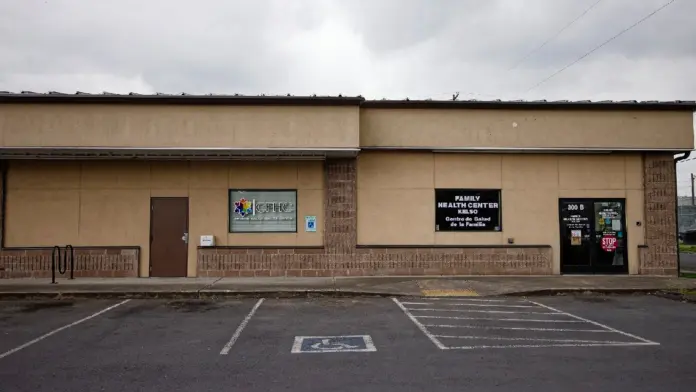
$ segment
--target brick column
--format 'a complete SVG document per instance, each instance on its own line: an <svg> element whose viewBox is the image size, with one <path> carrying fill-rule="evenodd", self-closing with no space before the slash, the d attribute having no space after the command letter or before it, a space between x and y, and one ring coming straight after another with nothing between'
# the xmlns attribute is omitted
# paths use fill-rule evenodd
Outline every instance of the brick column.
<svg viewBox="0 0 696 392"><path fill-rule="evenodd" d="M677 248L678 244L676 233L677 223L675 207L676 199L676 173L673 155L662 153L646 153L644 157L645 222L646 243L647 249L642 252L639 269L639 274L660 275L677 275Z"/></svg>
<svg viewBox="0 0 696 392"><path fill-rule="evenodd" d="M357 172L355 159L327 159L325 163L325 187L326 191L325 200L325 209L324 245L327 255L350 255L355 253L357 238L357 218L356 214L357 202L356 182Z"/></svg>

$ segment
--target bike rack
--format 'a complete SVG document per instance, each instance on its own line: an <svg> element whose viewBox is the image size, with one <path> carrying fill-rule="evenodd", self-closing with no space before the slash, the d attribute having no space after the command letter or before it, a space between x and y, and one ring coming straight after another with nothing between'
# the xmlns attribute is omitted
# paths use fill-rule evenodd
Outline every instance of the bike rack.
<svg viewBox="0 0 696 392"><path fill-rule="evenodd" d="M52 264L51 268L52 272L52 284L56 284L56 265L59 274L63 275L67 272L68 264L68 257L69 255L70 269L70 275L69 279L74 279L74 250L72 245L68 245L64 247L63 253L61 258L61 247L57 245L53 247L52 256Z"/></svg>

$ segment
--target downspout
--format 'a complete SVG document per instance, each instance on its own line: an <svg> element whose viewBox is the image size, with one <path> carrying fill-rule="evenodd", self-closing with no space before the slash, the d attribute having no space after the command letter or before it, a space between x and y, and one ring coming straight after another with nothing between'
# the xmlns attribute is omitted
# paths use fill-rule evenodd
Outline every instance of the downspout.
<svg viewBox="0 0 696 392"><path fill-rule="evenodd" d="M679 207L678 203L679 199L678 192L678 182L676 178L677 174L677 164L681 161L687 159L691 155L692 151L688 151L683 153L684 155L674 158L675 172L675 211L676 227L677 249L677 277L681 276L680 275L680 262L679 239L679 222L678 224L679 216ZM3 200L4 203L4 197ZM4 219L4 213L3 216Z"/></svg>

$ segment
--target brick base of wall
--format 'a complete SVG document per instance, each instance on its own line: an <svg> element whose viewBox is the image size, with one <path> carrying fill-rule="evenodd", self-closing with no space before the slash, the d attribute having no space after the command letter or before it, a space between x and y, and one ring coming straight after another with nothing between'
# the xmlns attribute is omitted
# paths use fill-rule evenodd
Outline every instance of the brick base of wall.
<svg viewBox="0 0 696 392"><path fill-rule="evenodd" d="M138 271L139 249L131 247L105 247L97 248L92 247L88 248L74 248L74 277L138 277ZM28 248L26 249L5 249L0 252L0 278L51 278L51 271L53 248ZM65 275L60 275L56 270L56 277L69 277L69 263ZM60 249L63 258L64 249Z"/></svg>
<svg viewBox="0 0 696 392"><path fill-rule="evenodd" d="M512 247L423 248L361 247L355 248L355 253L345 254L328 254L324 248L305 249L301 248L202 248L198 250L198 276L207 277L247 277L276 276L303 277L417 275L552 275L552 248L548 246L528 247Z"/></svg>

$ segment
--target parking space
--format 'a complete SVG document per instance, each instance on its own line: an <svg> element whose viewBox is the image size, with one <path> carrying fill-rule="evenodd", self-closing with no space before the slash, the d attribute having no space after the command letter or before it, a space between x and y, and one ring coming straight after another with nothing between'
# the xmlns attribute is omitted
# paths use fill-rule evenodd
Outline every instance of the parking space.
<svg viewBox="0 0 696 392"><path fill-rule="evenodd" d="M0 378L7 390L22 391L56 390L56 385L65 385L65 390L127 390L134 385L152 385L154 390L161 388L178 389L182 382L189 382L219 371L221 349L228 341L254 304L255 300L227 300L223 301L191 300L131 300L96 317L62 331L0 360ZM102 301L86 301L85 307L105 309L114 303ZM29 321L39 324L46 320L38 319L20 320L22 327L30 328ZM78 315L73 315L68 323L79 319ZM22 341L13 339L13 344L20 345Z"/></svg>
<svg viewBox="0 0 696 392"><path fill-rule="evenodd" d="M444 350L453 349L529 348L554 347L643 346L648 345L660 345L658 343L558 309L530 300L505 299L428 298L411 301L393 300L427 337L439 348Z"/></svg>
<svg viewBox="0 0 696 392"><path fill-rule="evenodd" d="M112 300L88 301L62 300L49 300L33 301L23 300L21 301L0 301L0 356L22 344L26 343L81 319L92 315L119 302Z"/></svg>
<svg viewBox="0 0 696 392"><path fill-rule="evenodd" d="M696 306L653 297L546 297L531 300L504 298L415 298L409 299L363 298L180 300L78 301L57 305L44 302L0 303L0 319L3 353L53 331L59 331L0 359L1 390L24 391L99 390L112 391L135 390L161 391L182 390L208 391L227 390L271 391L277 390L444 391L458 390L545 391L627 390L640 391L692 391L696 380L690 369L696 358Z"/></svg>
<svg viewBox="0 0 696 392"><path fill-rule="evenodd" d="M273 347L272 351L279 355L289 355L296 336L336 336L369 334L381 350L387 350L398 339L411 340L416 337L411 328L402 328L409 327L402 315L389 299L324 299L311 300L277 299L266 300L244 333L246 339L239 342L238 351L249 352L254 350L253 340L262 340L269 346Z"/></svg>

